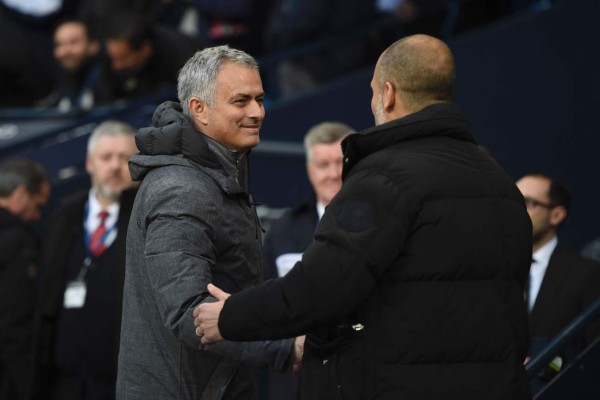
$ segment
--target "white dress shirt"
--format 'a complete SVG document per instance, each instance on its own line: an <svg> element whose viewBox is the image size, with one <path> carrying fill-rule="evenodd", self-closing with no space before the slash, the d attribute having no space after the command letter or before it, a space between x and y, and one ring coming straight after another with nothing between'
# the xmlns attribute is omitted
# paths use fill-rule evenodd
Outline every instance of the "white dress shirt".
<svg viewBox="0 0 600 400"><path fill-rule="evenodd" d="M556 235L553 238L540 248L533 254L533 261L531 264L529 279L528 307L530 311L532 310L543 280L551 257L557 245L558 241Z"/></svg>
<svg viewBox="0 0 600 400"><path fill-rule="evenodd" d="M319 222L320 220L324 214L325 210L325 206L321 202L317 201L316 206L318 217Z"/></svg>
<svg viewBox="0 0 600 400"><path fill-rule="evenodd" d="M96 189L92 188L89 193L87 207L87 214L84 222L84 226L87 233L90 234L96 230L100 224L99 214L103 209L96 196ZM108 206L106 210L108 213L105 223L106 228L111 231L104 242L107 248L115 241L117 234L117 230L111 228L115 227L119 213L120 205L118 201Z"/></svg>

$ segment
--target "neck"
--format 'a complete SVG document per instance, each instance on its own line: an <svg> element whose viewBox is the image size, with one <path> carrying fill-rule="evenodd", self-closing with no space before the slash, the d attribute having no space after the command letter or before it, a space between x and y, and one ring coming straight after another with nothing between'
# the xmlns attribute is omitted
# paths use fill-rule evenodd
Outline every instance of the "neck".
<svg viewBox="0 0 600 400"><path fill-rule="evenodd" d="M98 190L95 197L101 205L102 207L102 209L106 209L113 204L117 202L116 201L115 199L107 198L108 197L102 195Z"/></svg>
<svg viewBox="0 0 600 400"><path fill-rule="evenodd" d="M534 240L532 248L532 252L534 253L550 241L555 235L555 231L549 231L542 237L536 240Z"/></svg>

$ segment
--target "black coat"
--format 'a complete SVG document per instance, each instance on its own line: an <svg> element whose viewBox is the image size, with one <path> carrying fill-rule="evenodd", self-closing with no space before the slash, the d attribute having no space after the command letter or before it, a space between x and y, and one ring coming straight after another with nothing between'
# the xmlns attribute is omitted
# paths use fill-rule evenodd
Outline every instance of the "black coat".
<svg viewBox="0 0 600 400"><path fill-rule="evenodd" d="M31 370L31 359L34 283L32 272L36 268L38 259L38 244L36 238L23 221L0 206L0 371L5 379L2 383L6 383L10 388L9 395L11 399L25 399L30 386Z"/></svg>
<svg viewBox="0 0 600 400"><path fill-rule="evenodd" d="M271 279L280 276L277 267L277 258L282 255L291 253L300 254L310 245L319 219L316 204L316 197L313 193L294 208L288 210L278 219L273 221L264 239L263 249L264 269L265 279ZM267 395L273 399L293 399L298 398L299 376L295 374L267 371Z"/></svg>
<svg viewBox="0 0 600 400"><path fill-rule="evenodd" d="M318 216L316 206L316 198L314 194L308 198L297 206L292 209L287 211L278 219L273 221L265 237L263 247L264 269L265 279L271 279L279 276L276 264L277 257L283 254L292 253L302 253L312 241L314 232L318 222Z"/></svg>
<svg viewBox="0 0 600 400"><path fill-rule="evenodd" d="M594 262L585 259L576 253L559 244L552 254L537 297L529 317L530 331L531 338L538 338L551 339L571 322L600 296L600 265ZM600 327L596 326L586 332L584 343L589 344L600 332Z"/></svg>
<svg viewBox="0 0 600 400"><path fill-rule="evenodd" d="M523 291L531 260L531 225L522 196L513 182L475 143L464 116L454 104L437 104L405 117L350 136L343 141L345 160L342 189L330 203L318 227L313 244L304 252L303 259L284 277L230 297L224 304L219 323L221 334L232 341L289 336L313 331L307 338L301 380L302 394L305 399L458 399L517 400L531 398L523 363L528 347L527 320Z"/></svg>
<svg viewBox="0 0 600 400"><path fill-rule="evenodd" d="M67 274L72 247L77 245L76 241L84 241L84 213L89 191L84 191L76 194L66 199L50 219L44 236L38 298L36 308L36 316L34 338L36 357L36 361L42 381L51 371L51 367L55 362L53 353L58 326L59 315L63 302L63 297L67 282ZM117 224L117 237L111 247L114 247L116 256L116 278L114 282L114 288L116 309L114 311L117 321L114 337L114 353L106 355L113 358L114 367L116 372L120 331L120 321L125 265L126 233L133 203L136 193L134 189L124 191L121 195L119 213Z"/></svg>

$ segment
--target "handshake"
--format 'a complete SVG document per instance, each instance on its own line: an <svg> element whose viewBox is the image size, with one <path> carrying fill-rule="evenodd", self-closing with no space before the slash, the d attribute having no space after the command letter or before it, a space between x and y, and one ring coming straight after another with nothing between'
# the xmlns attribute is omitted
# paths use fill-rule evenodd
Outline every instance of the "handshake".
<svg viewBox="0 0 600 400"><path fill-rule="evenodd" d="M212 344L224 340L219 330L218 326L219 318L225 302L231 295L225 292L212 284L208 284L208 290L211 296L217 299L217 302L203 303L197 306L193 311L195 331L196 335L200 338L202 344ZM300 371L304 348L304 343L305 335L294 338L293 352L291 356L292 372L297 373Z"/></svg>

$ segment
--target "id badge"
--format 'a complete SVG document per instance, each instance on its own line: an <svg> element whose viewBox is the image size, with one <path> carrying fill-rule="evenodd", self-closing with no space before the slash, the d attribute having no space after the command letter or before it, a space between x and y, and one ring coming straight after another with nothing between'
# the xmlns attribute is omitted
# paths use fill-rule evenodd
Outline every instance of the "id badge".
<svg viewBox="0 0 600 400"><path fill-rule="evenodd" d="M85 282L81 281L74 281L69 283L68 282L64 295L64 301L63 305L65 309L76 308L81 308L85 304L86 292L87 291Z"/></svg>

